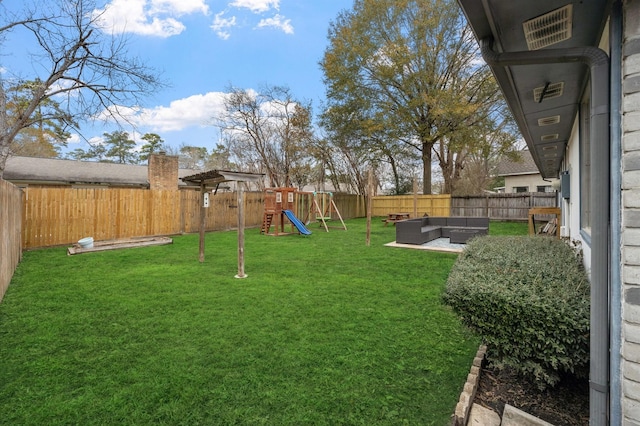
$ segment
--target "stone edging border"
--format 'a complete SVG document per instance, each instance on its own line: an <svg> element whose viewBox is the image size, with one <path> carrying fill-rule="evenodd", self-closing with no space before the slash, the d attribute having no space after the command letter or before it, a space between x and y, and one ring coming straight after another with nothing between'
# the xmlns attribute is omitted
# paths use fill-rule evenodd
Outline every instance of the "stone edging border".
<svg viewBox="0 0 640 426"><path fill-rule="evenodd" d="M471 408L478 388L481 370L482 366L484 362L487 349L486 345L480 345L472 364L470 371L468 375L454 413L452 417L452 426L466 426Z"/></svg>

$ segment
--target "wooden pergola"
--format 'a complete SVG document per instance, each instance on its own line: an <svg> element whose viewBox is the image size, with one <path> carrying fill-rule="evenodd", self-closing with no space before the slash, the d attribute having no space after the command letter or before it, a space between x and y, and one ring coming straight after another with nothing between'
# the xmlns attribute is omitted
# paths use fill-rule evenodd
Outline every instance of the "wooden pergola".
<svg viewBox="0 0 640 426"><path fill-rule="evenodd" d="M249 173L221 170L211 170L206 172L184 177L181 180L185 182L194 183L200 185L201 199L201 208L199 232L199 261L204 263L204 257L206 213L206 209L209 203L207 188L217 188L221 183L226 182L233 181L241 183L246 182L259 182L265 174ZM244 261L244 189L242 184L238 184L237 189L238 219L238 272L235 278L245 278Z"/></svg>

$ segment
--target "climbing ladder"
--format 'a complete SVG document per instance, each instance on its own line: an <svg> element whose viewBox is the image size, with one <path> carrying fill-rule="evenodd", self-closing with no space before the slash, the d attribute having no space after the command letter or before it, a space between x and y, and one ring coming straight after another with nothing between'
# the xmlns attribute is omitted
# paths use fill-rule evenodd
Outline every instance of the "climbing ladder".
<svg viewBox="0 0 640 426"><path fill-rule="evenodd" d="M268 234L272 223L273 217L273 213L271 213L265 212L263 216L263 220L261 228L261 233L266 234Z"/></svg>

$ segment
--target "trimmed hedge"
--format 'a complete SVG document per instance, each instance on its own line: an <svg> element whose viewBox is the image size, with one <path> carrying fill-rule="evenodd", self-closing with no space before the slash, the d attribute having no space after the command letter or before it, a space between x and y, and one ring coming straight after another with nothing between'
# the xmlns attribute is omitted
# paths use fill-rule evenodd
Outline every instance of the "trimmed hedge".
<svg viewBox="0 0 640 426"><path fill-rule="evenodd" d="M560 374L567 371L583 378L588 374L589 352L589 283L586 274L573 249L555 238L541 237L488 237L472 239L458 259L450 272L443 300L462 317L463 322L480 333L488 346L488 359L498 367L508 366L535 381L541 389L555 385L560 379Z"/></svg>

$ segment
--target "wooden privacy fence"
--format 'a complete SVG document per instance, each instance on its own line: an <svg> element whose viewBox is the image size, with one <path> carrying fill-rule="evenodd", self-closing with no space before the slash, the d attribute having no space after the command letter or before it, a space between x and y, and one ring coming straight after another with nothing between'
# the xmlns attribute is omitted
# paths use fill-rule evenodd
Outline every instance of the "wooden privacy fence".
<svg viewBox="0 0 640 426"><path fill-rule="evenodd" d="M166 191L139 189L105 188L76 189L70 188L25 188L20 203L20 190L3 181L2 192L2 235L20 228L20 209L22 205L22 248L28 248L72 244L82 238L91 236L97 241L124 238L199 232L201 202L199 191ZM556 200L556 194L534 193L516 194L491 194L487 196L465 197L452 197L448 195L422 195L386 196L372 197L372 216L385 216L393 212L407 212L413 216L414 200L417 204L417 216L486 216L498 220L527 220L528 210L533 207L554 207ZM237 198L235 193L219 193L210 198L205 227L207 231L230 229L237 226ZM334 200L344 219L366 216L365 196L334 194ZM247 192L245 196L245 227L259 227L262 221L264 198L263 192ZM20 235L16 234L10 241L7 237L2 237L3 249L11 244L20 246ZM16 259L15 253L11 258L3 252L2 259Z"/></svg>
<svg viewBox="0 0 640 426"><path fill-rule="evenodd" d="M490 194L475 196L426 195L379 196L373 198L372 216L385 216L393 212L405 212L414 215L414 203L417 203L417 217L423 216L426 212L429 216L473 216L488 217L494 220L527 220L529 209L537 207L556 207L557 193L541 193Z"/></svg>
<svg viewBox="0 0 640 426"><path fill-rule="evenodd" d="M343 219L366 217L366 201L365 197L361 195L343 194L334 194L333 197Z"/></svg>
<svg viewBox="0 0 640 426"><path fill-rule="evenodd" d="M488 217L494 220L528 220L528 209L536 207L556 207L557 193L526 193L510 193L490 194L479 196L451 197L451 216L479 216Z"/></svg>
<svg viewBox="0 0 640 426"><path fill-rule="evenodd" d="M102 188L79 189L67 188L25 188L22 239L22 248L30 248L72 244L85 237L93 237L96 241L135 237L192 233L199 232L201 201L199 191L168 191L136 189ZM237 227L237 195L233 193L219 193L210 197L210 206L207 210L205 227L206 231L231 229ZM247 192L245 196L245 227L259 227L263 220L264 196L262 192ZM365 215L363 197L335 194L335 201L343 217L348 218Z"/></svg>
<svg viewBox="0 0 640 426"><path fill-rule="evenodd" d="M199 191L172 191L112 188L97 189L47 188L26 188L24 205L23 248L29 248L70 244L90 235L97 241L123 238L198 232L201 206ZM212 197L207 213L206 231L226 229L237 225L237 205L236 195L232 193L220 193ZM245 218L247 226L257 226L262 218L262 193L247 193L245 200L246 205Z"/></svg>
<svg viewBox="0 0 640 426"><path fill-rule="evenodd" d="M22 253L21 233L22 221L22 191L10 183L0 179L0 301L1 301L8 287L16 267L21 259Z"/></svg>
<svg viewBox="0 0 640 426"><path fill-rule="evenodd" d="M402 195L400 196L377 196L372 198L372 216L386 216L390 213L395 212L405 212L410 213L413 217L414 211L414 203L417 203L417 216L420 217L427 213L430 216L443 216L445 217L450 215L450 209L451 195Z"/></svg>

